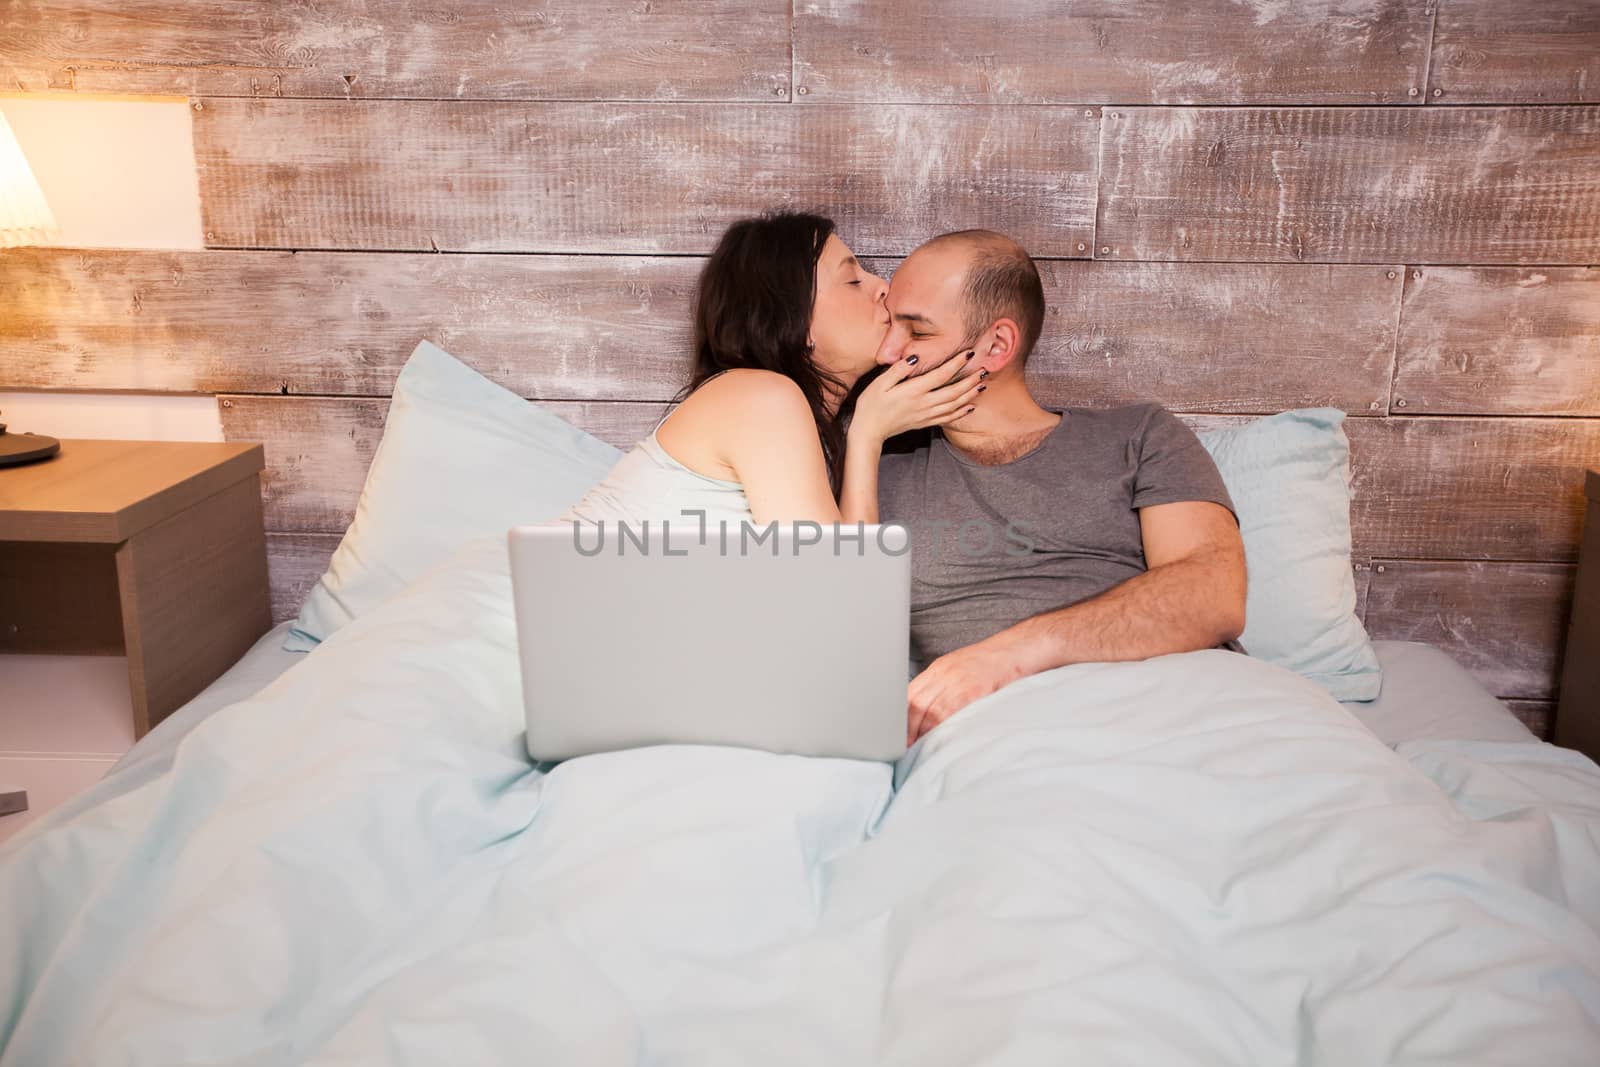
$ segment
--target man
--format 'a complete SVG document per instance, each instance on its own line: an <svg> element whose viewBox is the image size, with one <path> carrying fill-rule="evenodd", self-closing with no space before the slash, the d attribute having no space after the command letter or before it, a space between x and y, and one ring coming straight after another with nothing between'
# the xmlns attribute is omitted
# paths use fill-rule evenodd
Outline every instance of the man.
<svg viewBox="0 0 1600 1067"><path fill-rule="evenodd" d="M913 542L912 656L922 668L908 686L908 744L981 697L1025 676L1076 662L1135 660L1234 643L1244 627L1246 578L1243 548L1230 497L1210 456L1189 429L1159 405L1143 404L1107 410L1043 407L1030 393L1023 372L1042 330L1046 307L1037 268L1019 244L995 232L975 230L942 235L921 246L895 271L887 298L893 322L877 358L884 365L915 353L923 366L936 365L944 354L975 349L968 374L981 374L987 386L973 413L915 440L910 451L885 453L880 465L880 519L907 523Z"/></svg>

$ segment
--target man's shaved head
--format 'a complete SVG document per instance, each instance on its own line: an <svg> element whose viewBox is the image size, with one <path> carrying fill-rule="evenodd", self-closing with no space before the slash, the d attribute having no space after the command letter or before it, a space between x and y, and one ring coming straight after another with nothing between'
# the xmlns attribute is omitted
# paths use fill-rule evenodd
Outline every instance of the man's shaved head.
<svg viewBox="0 0 1600 1067"><path fill-rule="evenodd" d="M1020 244L1005 235L989 230L971 229L943 234L931 239L917 250L952 252L962 255L967 264L962 291L962 313L968 337L976 337L1000 318L1009 318L1017 324L1021 332L1018 355L1019 363L1025 362L1041 335L1045 311L1045 303L1041 280L1034 262Z"/></svg>

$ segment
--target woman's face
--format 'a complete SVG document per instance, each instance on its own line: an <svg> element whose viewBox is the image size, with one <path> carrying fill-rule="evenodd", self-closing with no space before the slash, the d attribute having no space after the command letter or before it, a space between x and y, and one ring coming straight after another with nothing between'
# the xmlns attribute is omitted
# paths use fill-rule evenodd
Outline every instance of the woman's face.
<svg viewBox="0 0 1600 1067"><path fill-rule="evenodd" d="M818 260L815 298L812 311L810 341L814 344L813 361L822 369L835 375L848 386L874 367L877 352L889 328L890 318L886 305L887 283L861 266L851 251L836 235L830 235Z"/></svg>

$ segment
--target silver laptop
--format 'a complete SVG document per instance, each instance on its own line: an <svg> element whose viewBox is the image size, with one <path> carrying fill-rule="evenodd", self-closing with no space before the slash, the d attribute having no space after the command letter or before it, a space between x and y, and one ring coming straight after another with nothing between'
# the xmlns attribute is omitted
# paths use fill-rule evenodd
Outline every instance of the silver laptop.
<svg viewBox="0 0 1600 1067"><path fill-rule="evenodd" d="M784 753L890 761L904 755L909 624L910 546L905 526L885 524L834 529L816 524L702 524L691 515L680 520L598 524L548 523L511 529L509 546L530 756L543 761L647 745L685 743L743 746Z"/></svg>

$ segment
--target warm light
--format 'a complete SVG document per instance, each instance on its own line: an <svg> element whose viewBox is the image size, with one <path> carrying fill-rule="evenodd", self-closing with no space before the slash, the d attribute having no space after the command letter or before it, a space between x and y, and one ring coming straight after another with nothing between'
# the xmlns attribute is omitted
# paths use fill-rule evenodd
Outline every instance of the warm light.
<svg viewBox="0 0 1600 1067"><path fill-rule="evenodd" d="M42 243L60 233L56 221L11 129L4 115L0 112L0 248Z"/></svg>

